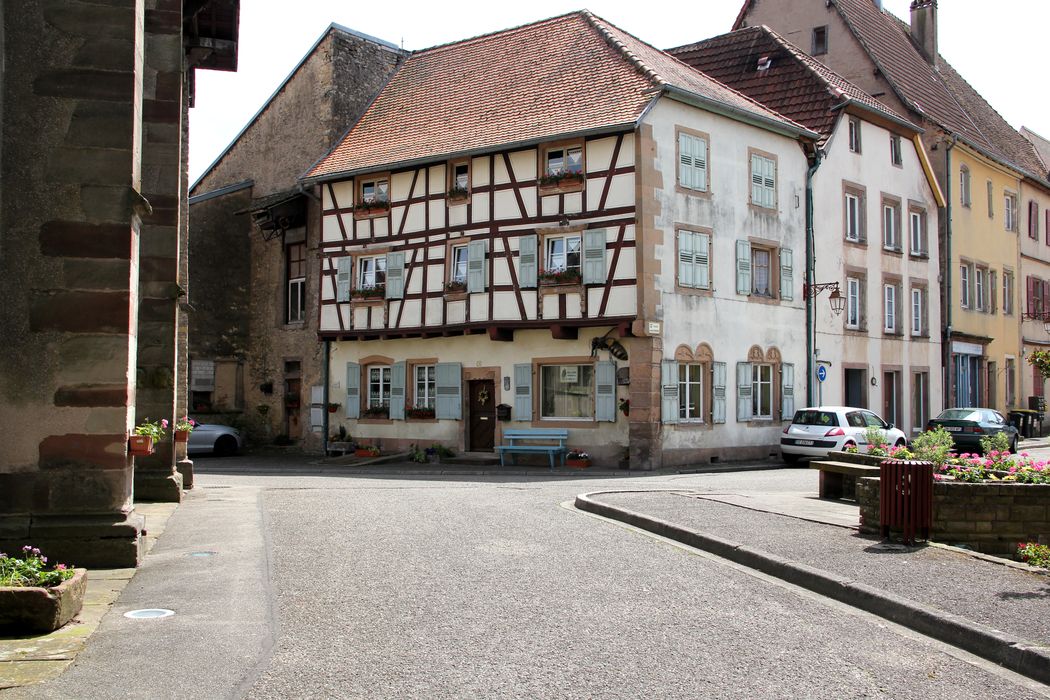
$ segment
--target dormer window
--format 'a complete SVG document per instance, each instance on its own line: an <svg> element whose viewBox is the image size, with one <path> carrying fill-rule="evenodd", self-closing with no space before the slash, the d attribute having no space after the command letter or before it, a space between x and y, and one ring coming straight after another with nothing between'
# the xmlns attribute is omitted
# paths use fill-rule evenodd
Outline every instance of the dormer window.
<svg viewBox="0 0 1050 700"><path fill-rule="evenodd" d="M550 176L556 176L566 174L575 174L582 173L583 169L583 156L582 147L575 147L550 149L547 152L546 175Z"/></svg>
<svg viewBox="0 0 1050 700"><path fill-rule="evenodd" d="M450 201L466 201L470 193L470 166L469 161L451 162L448 167L449 180L447 194Z"/></svg>
<svg viewBox="0 0 1050 700"><path fill-rule="evenodd" d="M366 180L361 182L361 203L368 204L389 203L388 184L388 179L380 179Z"/></svg>
<svg viewBox="0 0 1050 700"><path fill-rule="evenodd" d="M764 71L769 69L772 64L772 60L770 56L762 56L758 59L757 68L758 71Z"/></svg>

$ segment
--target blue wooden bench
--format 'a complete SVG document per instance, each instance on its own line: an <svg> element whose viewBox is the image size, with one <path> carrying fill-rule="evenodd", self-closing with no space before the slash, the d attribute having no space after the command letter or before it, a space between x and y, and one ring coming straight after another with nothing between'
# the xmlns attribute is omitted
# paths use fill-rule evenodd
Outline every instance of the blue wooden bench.
<svg viewBox="0 0 1050 700"><path fill-rule="evenodd" d="M500 457L501 466L505 466L505 455L509 453L512 457L512 464L517 464L516 453L537 454L547 454L551 470L555 465L554 461L556 454L564 467L567 450L565 443L568 438L568 429L542 429L512 429L503 431L503 437L508 444L497 446ZM530 444L536 442L543 442L548 444Z"/></svg>

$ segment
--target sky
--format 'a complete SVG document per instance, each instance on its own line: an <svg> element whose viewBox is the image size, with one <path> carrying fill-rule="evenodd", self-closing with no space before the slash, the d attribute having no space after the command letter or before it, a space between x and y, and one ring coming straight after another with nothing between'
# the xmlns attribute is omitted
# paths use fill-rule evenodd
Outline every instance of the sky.
<svg viewBox="0 0 1050 700"><path fill-rule="evenodd" d="M238 70L231 73L201 70L196 73L196 106L190 110L189 172L191 184L231 142L332 22L414 51L523 24L585 8L660 49L678 46L728 32L744 0L705 0L689 3L658 0L566 2L561 0L532 0L520 3L465 0L454 2L348 2L344 0L247 0L241 3ZM1050 3L1045 0L999 0L990 12L988 0L941 0L938 7L939 51L974 88L1015 128L1023 126L1050 138L1050 101L1042 90L1046 28L1050 22ZM883 5L897 16L908 19L910 0L884 0Z"/></svg>

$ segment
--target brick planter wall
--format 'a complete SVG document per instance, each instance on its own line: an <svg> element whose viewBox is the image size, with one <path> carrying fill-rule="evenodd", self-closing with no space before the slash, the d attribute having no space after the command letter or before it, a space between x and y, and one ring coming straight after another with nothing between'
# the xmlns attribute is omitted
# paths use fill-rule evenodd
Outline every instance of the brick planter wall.
<svg viewBox="0 0 1050 700"><path fill-rule="evenodd" d="M940 481L933 485L933 540L951 544L964 544L980 552L999 555L1013 555L1018 541L1050 541L1050 484L982 483L965 483ZM860 508L861 532L879 533L879 480L875 478L858 479L857 491Z"/></svg>

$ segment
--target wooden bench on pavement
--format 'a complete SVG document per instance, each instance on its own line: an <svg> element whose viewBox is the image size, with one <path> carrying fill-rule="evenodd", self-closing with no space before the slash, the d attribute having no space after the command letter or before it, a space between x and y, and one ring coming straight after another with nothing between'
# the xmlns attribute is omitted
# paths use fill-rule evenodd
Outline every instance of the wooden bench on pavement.
<svg viewBox="0 0 1050 700"><path fill-rule="evenodd" d="M517 464L516 454L547 454L551 470L555 465L555 456L559 457L563 467L567 450L565 443L568 439L568 429L540 429L512 429L503 431L503 438L509 443L496 448L499 453L501 466L505 466L505 454L511 454L512 464ZM543 442L548 444L533 444L537 442Z"/></svg>
<svg viewBox="0 0 1050 700"><path fill-rule="evenodd" d="M818 496L822 498L856 500L856 478L861 477L879 477L881 469L877 466L873 466L827 460L815 460L810 462L810 468L820 470Z"/></svg>

